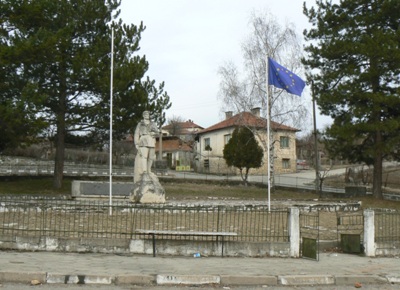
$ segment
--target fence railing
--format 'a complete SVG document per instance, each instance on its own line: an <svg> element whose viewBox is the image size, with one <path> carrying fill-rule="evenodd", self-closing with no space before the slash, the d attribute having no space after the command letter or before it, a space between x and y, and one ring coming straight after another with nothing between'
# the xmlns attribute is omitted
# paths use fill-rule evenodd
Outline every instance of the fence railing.
<svg viewBox="0 0 400 290"><path fill-rule="evenodd" d="M0 175L39 176L45 176L54 174L54 162L40 162L35 164L5 164L7 163L0 164ZM66 162L64 165L64 169L63 171L65 175L74 176L109 176L109 167L105 165L87 164L73 164ZM133 167L113 165L113 174L118 175L133 175Z"/></svg>
<svg viewBox="0 0 400 290"><path fill-rule="evenodd" d="M54 174L54 161L38 161L40 162L8 163L6 162L0 163L0 176L16 175L19 176L49 176ZM154 168L153 170L166 178L173 177L180 179L200 180L213 180L236 181L241 181L241 177L237 175L215 174L173 171L169 172L165 169L161 169ZM66 162L63 171L64 175L73 176L109 176L109 167L105 165L101 165L88 163L76 163ZM278 174L274 176L274 185L277 186L304 190L315 191L315 178L309 178L294 176L283 174ZM113 176L129 176L133 177L133 166L129 166L113 165ZM322 185L322 192L327 193L345 193L345 184L334 186ZM250 175L247 180L252 183L258 183L267 184L267 174L263 175ZM384 192L385 198L396 200L400 199L399 195Z"/></svg>
<svg viewBox="0 0 400 290"><path fill-rule="evenodd" d="M199 231L225 231L238 233L237 237L225 238L231 240L254 242L285 242L289 241L288 232L288 209L278 209L269 211L267 206L220 206L156 205L131 204L127 202L114 203L111 207L112 214L110 214L110 205L103 201L86 201L34 198L30 197L20 198L3 197L0 200L0 234L14 237L19 236L30 236L39 237L43 236L65 238L95 238L118 239L131 239L136 237L135 229L176 230Z"/></svg>
<svg viewBox="0 0 400 290"><path fill-rule="evenodd" d="M375 209L375 218L374 222L375 226L375 242L390 243L395 242L400 243L400 211L385 209Z"/></svg>

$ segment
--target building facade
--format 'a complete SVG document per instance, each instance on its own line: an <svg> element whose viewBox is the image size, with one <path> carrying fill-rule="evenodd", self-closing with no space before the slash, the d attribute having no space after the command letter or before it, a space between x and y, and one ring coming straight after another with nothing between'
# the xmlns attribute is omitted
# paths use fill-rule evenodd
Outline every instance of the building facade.
<svg viewBox="0 0 400 290"><path fill-rule="evenodd" d="M191 120L183 122L174 122L162 128L162 139L157 138L156 149L157 160L161 160L166 162L168 168L177 170L178 171L192 171L194 168L194 147L196 134L204 128L196 124Z"/></svg>
<svg viewBox="0 0 400 290"><path fill-rule="evenodd" d="M255 168L250 170L249 174L266 174L268 165L267 142L267 120L260 117L260 109L256 108L249 112L243 112L233 116L231 112L226 112L226 119L199 132L198 134L195 153L196 167L198 172L221 174L237 174L237 169L233 167L228 167L223 157L223 149L230 139L235 128L241 126L250 128L253 132L257 141L264 150L264 156L261 168ZM274 122L270 122L271 139L270 141L273 145L273 149L271 153L271 161L273 160L274 173L288 173L296 171L296 134L299 130L285 125Z"/></svg>

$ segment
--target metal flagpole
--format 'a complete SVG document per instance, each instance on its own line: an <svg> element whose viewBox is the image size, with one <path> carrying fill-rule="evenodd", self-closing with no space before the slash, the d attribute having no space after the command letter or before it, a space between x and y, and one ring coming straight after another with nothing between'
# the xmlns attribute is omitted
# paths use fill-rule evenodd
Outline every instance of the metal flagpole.
<svg viewBox="0 0 400 290"><path fill-rule="evenodd" d="M111 32L111 62L110 83L110 119L109 138L110 136L109 145L109 206L110 204L109 211L109 215L112 215L112 142L113 120L113 69L114 47L114 32L112 27Z"/></svg>
<svg viewBox="0 0 400 290"><path fill-rule="evenodd" d="M277 72L276 70L277 76L271 74L271 84L279 88L283 89L289 93L301 96L301 92L303 91L305 84L306 83L293 73L287 73L288 69L284 68L278 64L273 62L271 58L271 63L274 64L273 69L275 74L275 65L282 67L279 69L286 71L285 73ZM270 110L269 72L269 59L267 55L266 76L266 83L267 90L266 94L267 98L267 134L268 150L267 154L268 158L268 209L270 212L270 200L271 178L270 169L271 165L270 156L271 149L273 149L274 144L270 144L270 121L271 117ZM291 84L283 86L283 83L288 81L288 77L290 80ZM283 76L284 80L281 79Z"/></svg>
<svg viewBox="0 0 400 290"><path fill-rule="evenodd" d="M267 54L266 61L266 88L267 108L267 184L268 190L267 188L268 194L268 211L270 212L271 205L270 198L270 190L271 184L270 179L271 181L270 172L270 118L269 103L270 99L269 94L269 83L268 79L269 65L268 56Z"/></svg>

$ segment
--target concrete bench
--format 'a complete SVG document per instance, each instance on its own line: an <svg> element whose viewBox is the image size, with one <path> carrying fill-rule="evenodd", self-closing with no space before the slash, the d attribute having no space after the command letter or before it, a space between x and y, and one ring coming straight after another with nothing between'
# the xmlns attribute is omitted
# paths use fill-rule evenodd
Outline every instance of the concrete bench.
<svg viewBox="0 0 400 290"><path fill-rule="evenodd" d="M147 230L139 229L134 231L136 234L140 234L149 235L152 237L153 247L153 257L157 256L156 255L156 238L154 238L158 235L181 236L198 236L217 237L217 243L218 241L218 237L222 238L221 239L221 243L222 249L221 257L223 257L224 251L224 237L232 237L237 236L237 233L233 232L215 232L193 231L183 231L161 230Z"/></svg>

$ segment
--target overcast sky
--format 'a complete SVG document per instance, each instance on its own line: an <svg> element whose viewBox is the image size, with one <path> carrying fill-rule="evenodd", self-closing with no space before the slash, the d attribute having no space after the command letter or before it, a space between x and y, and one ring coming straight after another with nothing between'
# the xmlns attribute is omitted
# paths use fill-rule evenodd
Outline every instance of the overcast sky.
<svg viewBox="0 0 400 290"><path fill-rule="evenodd" d="M249 26L250 15L252 11L270 11L284 26L285 22L290 22L295 25L300 36L305 28L310 28L307 19L302 12L303 0L122 0L121 11L121 17L125 23L138 25L142 20L146 27L141 40L139 53L146 56L149 63L148 75L158 83L165 81L165 89L171 98L172 106L166 113L167 120L174 116L180 117L186 120L191 119L197 124L205 128L210 126L224 119L221 109L222 105L218 97L220 79L217 73L219 67L227 61L232 61L239 67L243 62L241 44L251 30ZM302 97L309 101L310 117L309 123L312 124L312 106L309 88L306 88ZM328 118L317 117L317 125L320 129L329 122ZM308 8L314 4L315 0L306 0Z"/></svg>

